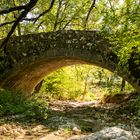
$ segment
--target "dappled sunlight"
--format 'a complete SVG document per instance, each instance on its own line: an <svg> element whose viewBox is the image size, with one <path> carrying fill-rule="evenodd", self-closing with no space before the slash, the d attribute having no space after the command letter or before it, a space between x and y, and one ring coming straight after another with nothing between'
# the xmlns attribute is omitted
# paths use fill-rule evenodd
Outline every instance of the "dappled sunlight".
<svg viewBox="0 0 140 140"><path fill-rule="evenodd" d="M113 73L105 69L98 67L90 65L82 65L78 64L80 65L73 65L59 69L55 72L52 73L45 78L44 79L42 85L38 91L38 92L42 93L51 98L55 98L61 100L90 101L98 101L100 102L105 95L110 95L114 96L116 94L126 94L130 93L135 90L126 82L125 81L125 85L122 85L122 78L121 78L115 73Z"/></svg>
<svg viewBox="0 0 140 140"><path fill-rule="evenodd" d="M47 0L1 0L0 3L0 140L98 140L140 140L140 0Z"/></svg>

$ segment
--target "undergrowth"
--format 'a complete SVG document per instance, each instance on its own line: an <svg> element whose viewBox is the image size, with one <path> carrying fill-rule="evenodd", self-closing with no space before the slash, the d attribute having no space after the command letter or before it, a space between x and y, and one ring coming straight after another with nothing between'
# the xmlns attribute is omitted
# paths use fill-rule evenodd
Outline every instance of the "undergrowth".
<svg viewBox="0 0 140 140"><path fill-rule="evenodd" d="M22 94L18 92L14 93L16 92L7 91L9 90L0 89L0 116L8 116L13 115L24 114L27 118L42 119L46 119L47 117L48 112L50 111L49 106L46 100L39 97L38 99L38 95L28 98L24 98L26 97Z"/></svg>
<svg viewBox="0 0 140 140"><path fill-rule="evenodd" d="M132 108L136 115L140 117L140 94L136 99L132 100L130 104L130 108Z"/></svg>
<svg viewBox="0 0 140 140"><path fill-rule="evenodd" d="M16 92L7 91L9 90L0 89L0 117L7 116L22 114L26 116L26 118L31 118L37 120L43 120L47 118L51 110L50 110L48 102L47 95L45 94L41 94L39 93L29 98L27 98L22 94L18 92L14 93ZM130 105L129 109L133 110L135 113L135 115L140 116L140 96L137 96L134 100L132 99L130 103L129 102Z"/></svg>

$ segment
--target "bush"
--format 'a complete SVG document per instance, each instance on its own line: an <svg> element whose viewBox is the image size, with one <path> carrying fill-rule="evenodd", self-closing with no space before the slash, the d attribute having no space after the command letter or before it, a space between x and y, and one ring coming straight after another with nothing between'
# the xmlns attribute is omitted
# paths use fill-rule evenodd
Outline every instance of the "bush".
<svg viewBox="0 0 140 140"><path fill-rule="evenodd" d="M49 105L47 101L47 100L44 95L36 94L36 95L32 97L28 100L27 99L27 103L26 105L28 106L28 110L24 113L29 117L34 117L36 119L42 119L40 120L45 119L48 117L48 114L50 110Z"/></svg>
<svg viewBox="0 0 140 140"><path fill-rule="evenodd" d="M42 98L36 96L29 98L28 99L23 96L24 95L18 92L14 93L16 92L7 91L9 90L0 89L0 116L5 116L12 115L23 114L28 117L31 118L31 117L37 119L45 119L47 116L49 109L48 103Z"/></svg>
<svg viewBox="0 0 140 140"><path fill-rule="evenodd" d="M0 115L10 115L19 114L25 111L26 111L25 97L21 96L23 95L19 93L14 93L7 90L1 89L0 90L0 104L1 110Z"/></svg>
<svg viewBox="0 0 140 140"><path fill-rule="evenodd" d="M132 100L130 104L130 108L133 110L134 114L140 117L140 94L136 99Z"/></svg>

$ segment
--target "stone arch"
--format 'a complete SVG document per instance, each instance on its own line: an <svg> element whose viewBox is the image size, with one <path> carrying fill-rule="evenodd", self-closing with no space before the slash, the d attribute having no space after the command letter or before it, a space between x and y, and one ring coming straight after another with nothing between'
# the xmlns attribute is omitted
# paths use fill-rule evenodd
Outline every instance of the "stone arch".
<svg viewBox="0 0 140 140"><path fill-rule="evenodd" d="M35 86L41 81L44 76L48 74L61 67L79 63L82 64L90 64L98 66L112 71L118 70L118 73L118 75L122 77L137 89L137 91L140 91L140 87L139 82L140 77L134 77L131 72L127 73L123 70L123 66L119 70L117 69L117 67L119 60L117 56L111 49L111 46L107 40L101 36L99 32L93 31L56 31L58 32L42 33L36 34L32 34L16 37L11 38L7 46L7 52L6 56L2 57L0 64L7 64L0 68L1 73L0 78L0 82L1 86L6 88L20 90L26 94L30 94Z"/></svg>

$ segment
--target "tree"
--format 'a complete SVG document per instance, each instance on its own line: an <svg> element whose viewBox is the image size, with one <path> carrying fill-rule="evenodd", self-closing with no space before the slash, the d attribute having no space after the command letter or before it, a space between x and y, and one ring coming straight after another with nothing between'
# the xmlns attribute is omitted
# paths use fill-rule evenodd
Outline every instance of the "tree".
<svg viewBox="0 0 140 140"><path fill-rule="evenodd" d="M0 11L0 15L8 14L10 13L19 10L17 11L21 11L21 12L18 17L15 17L16 19L10 22L6 22L0 25L0 26L4 26L4 25L13 23L13 24L10 30L7 35L7 36L4 40L1 45L1 49L4 46L4 52L6 52L6 47L3 45L5 45L15 30L17 26L18 26L21 21L26 20L25 18L29 12L33 9L33 7L37 4L38 0L31 0L26 4L22 5L8 8L5 9ZM53 5L55 1L56 0L52 0L50 5L48 9L44 11L35 18L33 19L35 23L41 16L42 16L49 12L53 6ZM15 5L15 2L14 3Z"/></svg>

